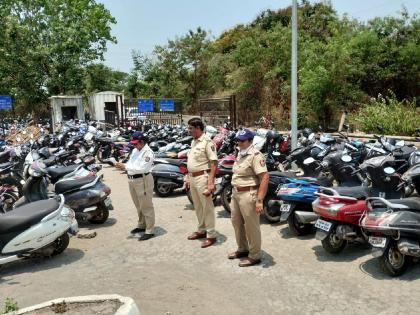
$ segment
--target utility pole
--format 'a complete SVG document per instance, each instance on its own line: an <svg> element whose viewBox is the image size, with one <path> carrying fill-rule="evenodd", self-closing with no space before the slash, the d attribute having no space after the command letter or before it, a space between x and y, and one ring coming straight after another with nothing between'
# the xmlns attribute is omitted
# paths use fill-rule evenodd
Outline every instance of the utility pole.
<svg viewBox="0 0 420 315"><path fill-rule="evenodd" d="M297 147L297 0L293 0L292 9L292 57L291 68L292 66L291 73L291 132L292 150Z"/></svg>

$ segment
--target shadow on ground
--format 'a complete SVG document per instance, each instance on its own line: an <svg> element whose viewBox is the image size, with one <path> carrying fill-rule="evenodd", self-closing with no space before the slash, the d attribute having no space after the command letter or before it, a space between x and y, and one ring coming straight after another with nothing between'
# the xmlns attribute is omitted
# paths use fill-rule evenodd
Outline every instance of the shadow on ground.
<svg viewBox="0 0 420 315"><path fill-rule="evenodd" d="M20 282L14 282L12 278L7 280L8 277L12 277L15 275L25 273L31 273L41 271L45 271L51 269L58 268L62 268L63 266L71 264L83 258L85 253L82 250L74 248L67 248L63 253L57 256L52 257L40 258L30 258L10 263L1 268L0 274L1 274L0 280L0 284L4 283L9 285L18 284Z"/></svg>
<svg viewBox="0 0 420 315"><path fill-rule="evenodd" d="M320 241L319 245L312 247L313 251L318 261L346 262L357 260L359 258L370 254L370 249L366 246L359 244L348 244L340 253L336 254L331 254L326 251L322 246Z"/></svg>
<svg viewBox="0 0 420 315"><path fill-rule="evenodd" d="M380 268L379 262L377 258L371 257L370 259L364 262L359 265L359 269L364 273L375 279L381 280L406 281L414 281L420 279L420 263L414 263L410 264L404 274L398 277L394 278L384 273Z"/></svg>

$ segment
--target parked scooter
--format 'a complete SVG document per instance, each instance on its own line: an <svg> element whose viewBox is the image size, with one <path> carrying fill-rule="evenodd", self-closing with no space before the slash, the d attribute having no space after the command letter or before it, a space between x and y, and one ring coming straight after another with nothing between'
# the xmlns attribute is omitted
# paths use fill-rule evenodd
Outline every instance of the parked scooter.
<svg viewBox="0 0 420 315"><path fill-rule="evenodd" d="M383 272L393 277L402 275L406 270L413 258L420 258L420 197L413 197L402 199L393 199L387 200L377 197L373 197L366 200L368 210L361 223L362 227L369 233L369 242L373 248L372 255L378 258L380 267Z"/></svg>
<svg viewBox="0 0 420 315"><path fill-rule="evenodd" d="M188 172L185 161L176 159L155 159L153 167L151 171L154 179L154 190L158 196L162 197L166 197L171 195L175 189L182 188L184 185L184 177Z"/></svg>
<svg viewBox="0 0 420 315"><path fill-rule="evenodd" d="M69 235L74 235L78 232L78 227L74 211L64 204L64 197L61 195L55 198L33 202L17 208L13 211L0 215L0 265L22 259L33 257L57 255L61 253L68 247L69 241Z"/></svg>
<svg viewBox="0 0 420 315"><path fill-rule="evenodd" d="M109 196L111 192L110 188L101 182L101 176L89 176L81 178L65 178L60 180L54 185L54 194L64 194L66 205L72 208L75 212L78 220L88 221L95 224L102 224L108 219L109 211L113 209L112 202ZM23 188L23 197L16 202L17 206L30 202L47 199L49 198L48 187L49 183L48 176L48 170L43 163L37 161L32 164L29 170L29 177Z"/></svg>
<svg viewBox="0 0 420 315"><path fill-rule="evenodd" d="M391 166L386 166L393 163L393 157L373 157L360 165L360 169L366 171L372 183L371 187L362 186L350 187L338 187L334 189L322 188L318 194L319 198L313 203L314 212L320 216L315 225L317 229L316 234L316 238L321 241L323 247L327 252L335 254L340 253L346 246L348 242L367 243L367 236L359 225L360 219L366 210L365 199L372 196L384 196L388 198L396 198L403 197L405 193L404 189L400 189L401 177Z"/></svg>

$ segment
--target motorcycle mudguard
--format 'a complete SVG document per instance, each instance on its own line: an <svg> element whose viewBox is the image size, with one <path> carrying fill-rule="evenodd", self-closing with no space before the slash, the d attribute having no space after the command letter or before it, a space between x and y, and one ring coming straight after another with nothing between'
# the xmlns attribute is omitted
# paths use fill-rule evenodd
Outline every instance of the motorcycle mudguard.
<svg viewBox="0 0 420 315"><path fill-rule="evenodd" d="M315 238L320 241L323 241L327 236L328 238L329 233L325 231L318 229L316 231Z"/></svg>
<svg viewBox="0 0 420 315"><path fill-rule="evenodd" d="M286 211L281 212L280 221L281 222L287 221L290 215L294 213L295 209L295 204L293 203L287 202L283 202L289 204L290 204L290 208L289 211L285 212Z"/></svg>

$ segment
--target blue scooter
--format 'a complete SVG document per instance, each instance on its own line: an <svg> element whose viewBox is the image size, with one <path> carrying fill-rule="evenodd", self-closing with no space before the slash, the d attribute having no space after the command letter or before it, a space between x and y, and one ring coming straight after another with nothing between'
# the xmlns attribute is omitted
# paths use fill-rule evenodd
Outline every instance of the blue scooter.
<svg viewBox="0 0 420 315"><path fill-rule="evenodd" d="M312 179L298 179L288 178L288 183L280 185L276 193L276 199L270 200L269 207L279 207L280 213L280 222L288 221L289 229L297 236L309 234L313 229L313 223L318 219L318 215L313 212L312 207L312 202L318 197L314 194L321 186L315 179L311 180Z"/></svg>

